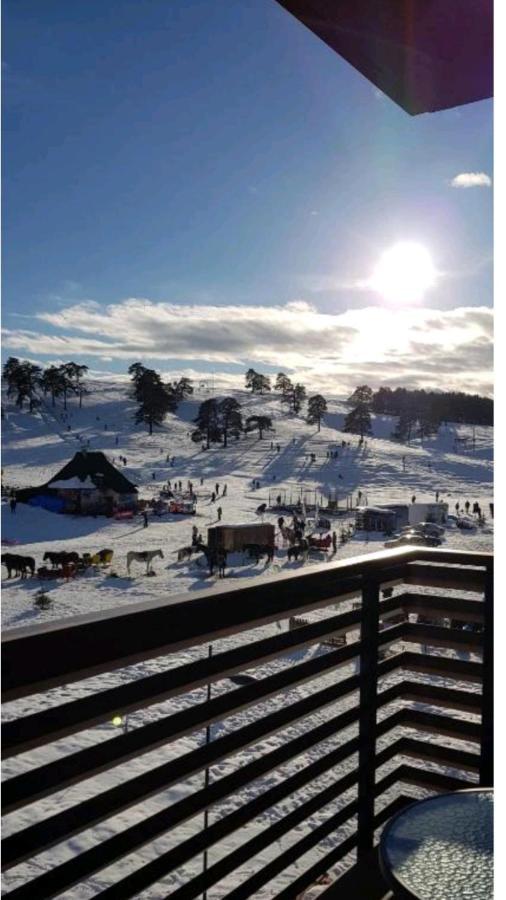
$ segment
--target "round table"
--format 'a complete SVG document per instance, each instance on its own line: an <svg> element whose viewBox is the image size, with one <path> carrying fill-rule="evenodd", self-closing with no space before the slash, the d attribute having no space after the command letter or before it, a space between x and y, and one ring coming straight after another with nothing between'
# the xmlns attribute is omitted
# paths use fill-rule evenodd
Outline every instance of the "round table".
<svg viewBox="0 0 506 900"><path fill-rule="evenodd" d="M404 809L390 820L382 834L379 851L382 874L396 897L406 900L493 900L493 789L471 789L435 796L415 803Z"/></svg>

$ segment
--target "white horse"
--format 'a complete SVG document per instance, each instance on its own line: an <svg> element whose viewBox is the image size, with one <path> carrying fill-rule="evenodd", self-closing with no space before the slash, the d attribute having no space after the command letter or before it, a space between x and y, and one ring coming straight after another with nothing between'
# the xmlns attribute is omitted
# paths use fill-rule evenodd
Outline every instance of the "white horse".
<svg viewBox="0 0 506 900"><path fill-rule="evenodd" d="M132 561L146 562L146 575L152 571L152 560L157 557L164 558L164 555L161 549L157 550L147 551L128 551L126 556L128 574L130 575L130 568Z"/></svg>

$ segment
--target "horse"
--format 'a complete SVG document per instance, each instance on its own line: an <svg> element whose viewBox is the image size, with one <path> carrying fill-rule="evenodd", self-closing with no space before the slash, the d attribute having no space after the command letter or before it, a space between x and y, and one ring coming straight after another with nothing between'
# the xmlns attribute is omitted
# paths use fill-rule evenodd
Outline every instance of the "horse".
<svg viewBox="0 0 506 900"><path fill-rule="evenodd" d="M295 544L288 548L287 555L289 561L291 561L292 557L298 560L299 556L307 557L308 548L308 544L307 540L303 539L299 544Z"/></svg>
<svg viewBox="0 0 506 900"><path fill-rule="evenodd" d="M146 562L146 574L149 574L152 570L152 560L157 557L164 558L163 552L160 548L156 550L146 551L128 551L126 556L128 574L130 575L130 568L132 561Z"/></svg>
<svg viewBox="0 0 506 900"><path fill-rule="evenodd" d="M253 543L243 545L243 552L247 552L250 558L254 558L256 563L258 563L261 557L261 556L267 555L267 562L271 562L274 557L274 545L264 545Z"/></svg>
<svg viewBox="0 0 506 900"><path fill-rule="evenodd" d="M181 548L177 551L177 558L178 562L182 561L186 559L191 559L193 552L198 550L198 548L195 544L191 546L188 546Z"/></svg>
<svg viewBox="0 0 506 900"><path fill-rule="evenodd" d="M90 564L95 565L99 565L99 564L104 566L110 564L112 561L114 551L110 549L104 549L91 556Z"/></svg>
<svg viewBox="0 0 506 900"><path fill-rule="evenodd" d="M69 562L78 563L79 561L79 554L74 551L69 552L65 551L48 551L44 553L43 561L49 560L53 568L60 567Z"/></svg>
<svg viewBox="0 0 506 900"><path fill-rule="evenodd" d="M35 572L35 560L32 558L8 553L6 554L2 554L1 561L6 567L8 571L8 577L10 580L13 570L17 576L21 573L21 579L26 578L27 574L27 569L30 569L32 577Z"/></svg>

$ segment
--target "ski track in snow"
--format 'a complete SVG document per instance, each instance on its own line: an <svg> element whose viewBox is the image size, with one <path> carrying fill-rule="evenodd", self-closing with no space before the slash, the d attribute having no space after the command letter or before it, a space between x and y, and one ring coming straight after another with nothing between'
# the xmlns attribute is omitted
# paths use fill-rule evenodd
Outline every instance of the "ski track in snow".
<svg viewBox="0 0 506 900"><path fill-rule="evenodd" d="M72 399L68 409L72 430L61 419L61 403L53 411L47 403L38 415L22 414L6 403L3 437L3 483L18 487L41 484L57 472L80 446L77 434L110 457L127 456L126 476L139 485L141 497L151 498L167 480L192 480L199 500L197 517L153 517L145 530L140 519L121 523L102 518L72 518L18 504L15 515L2 503L2 536L20 541L21 552L34 556L39 566L46 549L72 549L90 553L106 547L114 548L113 579L105 571L83 576L72 582L43 584L53 601L51 609L39 612L32 604L38 581L8 580L3 569L3 628L35 624L85 612L104 610L147 599L161 599L201 588L220 590L221 580L207 577L205 566L177 562L176 549L191 543L191 525L195 523L204 536L207 526L216 522L216 506L223 507L223 523L254 521L256 507L281 491L339 489L341 505L359 490L374 506L390 500L433 500L436 489L454 512L454 502L479 501L488 519L486 528L467 533L449 527L443 547L491 551L493 538L488 506L492 498L492 428L477 428L475 453L455 453L454 435L471 437L472 428L448 424L435 439L405 447L389 440L394 421L386 416L373 417L374 438L368 438L365 451L357 448L357 437L340 432L347 406L340 400L329 400L329 413L319 434L301 418L287 415L278 399L235 392L246 417L259 412L273 416L276 432L260 441L253 435L204 452L187 437L203 395L184 403L152 437L131 424L134 406L122 384L95 382L80 411ZM7 890L201 788L203 776L195 776L88 830L8 872L3 881ZM199 731L6 817L5 835L201 745L206 737ZM203 657L208 648L197 647L167 658L161 658L51 691L44 698L32 697L4 706L4 718L74 699L87 693ZM60 896L84 900L202 829L202 815L198 816ZM211 823L354 736L354 727L302 753L279 771L269 773L210 810ZM209 900L217 900L356 796L353 789L255 857L208 892ZM210 865L333 782L337 774L332 769L209 850ZM357 702L354 694L212 767L212 782ZM118 734L110 722L5 762L3 776L8 777ZM336 680L334 672L302 684L212 726L212 740ZM254 895L267 900L354 830L353 819ZM227 571L227 584L243 578L271 578L277 572L296 571L303 564L286 562L286 550L279 548L273 565L244 563L237 558ZM205 688L129 715L128 728L139 727L196 702L205 702ZM196 859L138 895L146 900L160 900L201 870ZM142 565L127 578L126 554L129 549L160 549L166 558L155 562L156 577L145 578ZM337 550L337 561L382 548L383 540L358 535ZM267 675L327 651L319 645L263 665L257 674ZM252 639L251 633L223 639L214 645L216 652ZM216 482L227 485L227 496L212 505L209 498ZM288 625L284 622L256 629L254 638L269 636ZM236 688L226 679L213 686L213 696ZM340 776L357 764L353 756L338 767ZM339 668L339 679L355 672L355 662ZM339 449L339 460L326 459L326 449ZM310 617L330 615L335 609L328 606ZM167 453L177 458L174 468L165 463ZM395 738L395 731L378 743L380 748ZM341 451L341 440L351 441L352 449ZM381 799L385 803L395 796L395 787ZM332 870L337 874L345 868L344 860ZM276 522L278 515L266 514L265 521ZM260 480L260 489L252 490L252 479ZM385 679L385 686L395 682L395 673ZM323 561L316 554L307 565ZM310 463L309 453L316 453L316 463ZM335 519L338 535L343 519Z"/></svg>

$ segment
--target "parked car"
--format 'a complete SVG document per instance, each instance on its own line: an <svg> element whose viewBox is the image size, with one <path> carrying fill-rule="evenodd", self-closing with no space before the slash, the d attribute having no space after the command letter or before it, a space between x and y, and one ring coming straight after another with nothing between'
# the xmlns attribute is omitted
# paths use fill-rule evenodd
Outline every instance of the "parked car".
<svg viewBox="0 0 506 900"><path fill-rule="evenodd" d="M402 546L424 546L433 547L441 545L441 539L438 537L431 536L420 533L411 533L407 534L402 534L384 543L385 548L390 548Z"/></svg>
<svg viewBox="0 0 506 900"><path fill-rule="evenodd" d="M442 526L429 522L423 522L413 525L406 525L401 530L401 534L419 533L430 536L439 537L443 535L445 530Z"/></svg>
<svg viewBox="0 0 506 900"><path fill-rule="evenodd" d="M466 530L474 530L476 527L476 523L473 519L463 516L462 516L457 519L455 524L459 529Z"/></svg>

